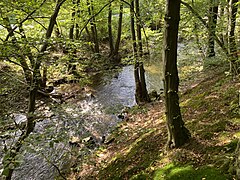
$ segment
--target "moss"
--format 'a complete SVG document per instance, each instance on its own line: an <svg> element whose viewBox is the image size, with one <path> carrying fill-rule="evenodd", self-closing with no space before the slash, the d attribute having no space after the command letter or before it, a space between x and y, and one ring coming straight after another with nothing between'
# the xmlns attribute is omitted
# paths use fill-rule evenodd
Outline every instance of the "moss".
<svg viewBox="0 0 240 180"><path fill-rule="evenodd" d="M235 139L233 140L223 148L226 150L224 151L228 153L233 153L235 150L237 146L238 140L239 139Z"/></svg>
<svg viewBox="0 0 240 180"><path fill-rule="evenodd" d="M136 175L135 175L130 178L130 180L145 180L150 178L149 175L150 174L145 173L141 173Z"/></svg>
<svg viewBox="0 0 240 180"><path fill-rule="evenodd" d="M172 164L169 164L163 168L156 170L155 174L153 179L156 180L191 180L200 180L204 179L211 180L225 180L229 178L229 177L225 175L219 170L215 168L208 166L203 166L195 169L194 167L190 165L184 166L178 166L171 163Z"/></svg>
<svg viewBox="0 0 240 180"><path fill-rule="evenodd" d="M142 136L133 143L130 148L126 151L124 152L127 154L122 154L122 156L116 157L115 156L115 160L111 162L108 166L100 171L98 177L101 179L128 179L132 177L133 179L140 178L142 178L146 175L140 175L142 171L148 169L155 160L161 158L161 156L159 156L160 152L155 150L159 148L160 144L156 142L156 137L157 139L159 135L155 135L153 131ZM135 176L133 177L133 175L137 175Z"/></svg>

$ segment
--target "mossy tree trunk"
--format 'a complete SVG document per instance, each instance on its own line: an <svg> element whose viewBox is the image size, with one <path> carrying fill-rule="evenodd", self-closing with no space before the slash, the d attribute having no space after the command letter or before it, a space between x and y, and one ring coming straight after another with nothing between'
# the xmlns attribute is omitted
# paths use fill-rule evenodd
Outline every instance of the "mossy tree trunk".
<svg viewBox="0 0 240 180"><path fill-rule="evenodd" d="M181 114L179 104L179 100L178 91L179 81L177 65L177 46L178 32L180 17L180 4L181 0L167 0L166 3L165 29L164 44L164 68L165 78L164 82L165 88L165 100L166 114L168 134L168 139L167 146L168 148L179 147L188 141L190 137L190 133L184 125Z"/></svg>

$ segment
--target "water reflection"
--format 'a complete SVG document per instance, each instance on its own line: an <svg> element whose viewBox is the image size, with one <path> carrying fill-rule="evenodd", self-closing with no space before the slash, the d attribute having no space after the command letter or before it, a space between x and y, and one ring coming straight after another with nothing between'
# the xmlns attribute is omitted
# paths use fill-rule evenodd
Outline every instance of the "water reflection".
<svg viewBox="0 0 240 180"><path fill-rule="evenodd" d="M73 136L82 139L90 136L93 137L97 144L99 144L102 136L106 136L110 132L112 128L116 126L121 120L117 118L117 114L125 106L130 107L136 104L135 99L135 94L134 67L131 65L125 67L111 78L110 80L99 83L99 85L95 87L94 98L88 98L84 100L80 100L59 105L56 108L55 105L48 107L44 110L45 114L54 114L54 117L45 119L37 123L34 132L32 133L23 147L23 155L24 153L23 163L14 172L13 179L18 180L38 180L43 179L54 180L56 175L58 175L57 171L50 162L54 163L58 167L63 168L66 163L71 157L71 149L68 143L69 139ZM149 91L154 90L158 91L162 87L160 67L158 63L151 63L151 65L145 67L146 71L146 82ZM78 151L83 156L86 151ZM24 117L20 114L19 118ZM105 79L109 79L108 75ZM31 153L28 151L32 149Z"/></svg>

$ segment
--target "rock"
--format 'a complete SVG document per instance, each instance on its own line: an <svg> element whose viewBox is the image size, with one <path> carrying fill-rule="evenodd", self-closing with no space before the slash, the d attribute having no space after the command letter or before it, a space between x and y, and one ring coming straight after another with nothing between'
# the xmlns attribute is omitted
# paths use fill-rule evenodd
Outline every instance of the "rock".
<svg viewBox="0 0 240 180"><path fill-rule="evenodd" d="M104 136L102 136L101 141L102 144L105 143L106 137Z"/></svg>
<svg viewBox="0 0 240 180"><path fill-rule="evenodd" d="M12 115L14 119L15 126L20 129L24 129L27 123L27 116L23 114L21 114L13 113Z"/></svg>
<svg viewBox="0 0 240 180"><path fill-rule="evenodd" d="M123 120L124 119L124 115L122 114L120 114L117 116L118 118Z"/></svg>
<svg viewBox="0 0 240 180"><path fill-rule="evenodd" d="M87 148L92 149L96 148L97 145L96 142L95 142L93 137L91 136L86 138L85 137L82 141L82 143L84 143Z"/></svg>
<svg viewBox="0 0 240 180"><path fill-rule="evenodd" d="M69 141L69 145L72 147L80 147L80 144L81 142L79 138L75 136L72 136Z"/></svg>
<svg viewBox="0 0 240 180"><path fill-rule="evenodd" d="M118 79L118 74L115 74L114 77L116 79Z"/></svg>
<svg viewBox="0 0 240 180"><path fill-rule="evenodd" d="M49 93L53 92L54 91L54 87L52 86L47 86L44 90L44 92Z"/></svg>
<svg viewBox="0 0 240 180"><path fill-rule="evenodd" d="M96 98L95 97L92 93L88 93L87 92L86 97L90 99L88 100L92 100Z"/></svg>
<svg viewBox="0 0 240 180"><path fill-rule="evenodd" d="M107 142L104 144L108 145L112 143L115 139L114 137L112 138L111 138L105 141Z"/></svg>
<svg viewBox="0 0 240 180"><path fill-rule="evenodd" d="M153 101L160 100L160 94L158 94L156 90L153 90L153 91L149 93L149 96L152 102Z"/></svg>

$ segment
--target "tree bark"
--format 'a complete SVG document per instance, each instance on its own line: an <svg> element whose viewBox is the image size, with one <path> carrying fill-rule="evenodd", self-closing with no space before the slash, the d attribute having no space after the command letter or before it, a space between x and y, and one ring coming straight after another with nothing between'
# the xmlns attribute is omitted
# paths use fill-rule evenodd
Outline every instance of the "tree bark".
<svg viewBox="0 0 240 180"><path fill-rule="evenodd" d="M80 18L80 0L77 0L77 12L76 10L77 15L78 19L77 17L76 28L76 37L75 37L78 41L80 37L79 38L80 32L80 28L78 22Z"/></svg>
<svg viewBox="0 0 240 180"><path fill-rule="evenodd" d="M90 22L92 37L91 35L92 39L92 40L94 44L94 51L95 53L99 53L99 45L97 31L96 25L95 16L93 16L93 13L94 9L92 0L89 3L89 0L87 0L88 12L90 17L92 17Z"/></svg>
<svg viewBox="0 0 240 180"><path fill-rule="evenodd" d="M134 0L131 0L130 14L131 16L131 29L132 39L133 53L135 61L134 66L135 87L135 98L138 105L141 101L141 96L142 92L141 90L141 86L139 74L139 65L137 53L137 49L136 36L135 28L134 11Z"/></svg>
<svg viewBox="0 0 240 180"><path fill-rule="evenodd" d="M165 46L164 53L164 70L165 78L164 82L165 88L165 100L166 114L168 134L168 139L167 146L168 148L179 147L188 141L190 137L190 133L185 127L182 118L179 105L179 100L178 91L179 81L177 65L177 46L178 32L180 17L180 0L166 0L166 6L165 25L164 48Z"/></svg>
<svg viewBox="0 0 240 180"><path fill-rule="evenodd" d="M109 55L111 58L112 53L113 55L114 49L113 37L112 32L112 5L110 2L108 12L108 32L109 38L108 36L109 42L110 51Z"/></svg>
<svg viewBox="0 0 240 180"><path fill-rule="evenodd" d="M120 2L119 16L118 25L117 36L115 44L115 46L113 54L111 58L113 59L115 63L119 63L121 61L121 57L119 55L119 51L121 39L122 31L122 26L123 10L123 4L122 0Z"/></svg>
<svg viewBox="0 0 240 180"><path fill-rule="evenodd" d="M138 53L140 58L142 58L143 54L143 47L142 43L141 28L142 30L141 24L140 9L139 4L139 0L135 0L136 11L137 27L137 32L138 48ZM146 86L145 76L145 72L143 62L140 62L139 65L140 85L141 83L141 98L140 98L142 102L149 102L150 100Z"/></svg>
<svg viewBox="0 0 240 180"><path fill-rule="evenodd" d="M214 39L216 38L214 38L216 30L217 20L218 8L218 4L216 4L214 0L211 0L209 9L208 20L208 25L209 29L208 36L208 45L207 56L210 57L214 57L215 55L215 51L214 44L215 46Z"/></svg>
<svg viewBox="0 0 240 180"><path fill-rule="evenodd" d="M231 0L231 6L230 23L229 41L229 46L230 62L231 68L230 68L233 75L236 75L240 73L240 66L238 61L237 63L238 58L237 47L236 48L235 34L236 20L236 16L238 8L238 5L236 5L238 1L239 0Z"/></svg>
<svg viewBox="0 0 240 180"><path fill-rule="evenodd" d="M136 12L137 25L136 26L138 41L138 48L139 56L142 57L143 50L142 41L141 28L141 24L140 19L141 21L140 15L139 0L135 0Z"/></svg>
<svg viewBox="0 0 240 180"><path fill-rule="evenodd" d="M69 32L69 39L73 40L74 38L74 34L75 20L76 8L76 4L75 0L72 0L72 5L73 5L72 9L71 20L71 26Z"/></svg>

